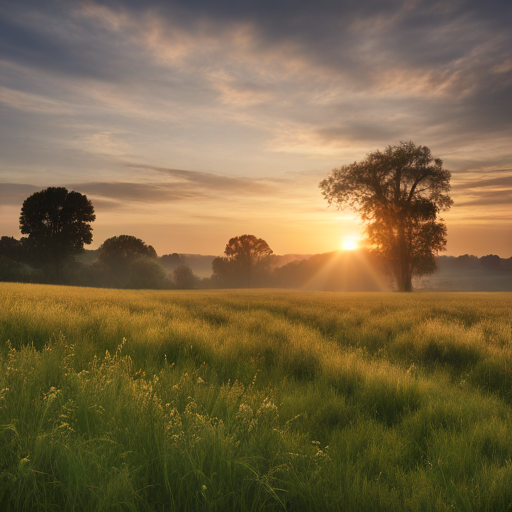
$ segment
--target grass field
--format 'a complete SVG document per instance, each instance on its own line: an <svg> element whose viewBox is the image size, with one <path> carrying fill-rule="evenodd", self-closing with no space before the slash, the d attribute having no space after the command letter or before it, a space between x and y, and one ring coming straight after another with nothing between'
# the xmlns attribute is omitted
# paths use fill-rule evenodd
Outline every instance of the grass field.
<svg viewBox="0 0 512 512"><path fill-rule="evenodd" d="M512 293L341 294L274 291L137 291L76 288L0 283L0 511L76 510L211 510L482 511L512 511Z"/></svg>

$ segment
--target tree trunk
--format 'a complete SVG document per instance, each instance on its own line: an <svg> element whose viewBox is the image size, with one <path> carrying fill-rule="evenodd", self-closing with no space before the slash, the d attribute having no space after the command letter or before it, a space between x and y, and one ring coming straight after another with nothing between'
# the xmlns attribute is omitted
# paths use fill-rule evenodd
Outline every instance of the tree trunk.
<svg viewBox="0 0 512 512"><path fill-rule="evenodd" d="M398 265L398 269L395 273L395 277L397 288L399 292L412 292L412 279L409 272L405 271L404 270L401 265Z"/></svg>
<svg viewBox="0 0 512 512"><path fill-rule="evenodd" d="M401 289L398 291L407 292L412 292L412 279L410 270L409 259L408 254L404 253L402 257L402 261L400 262L401 272Z"/></svg>
<svg viewBox="0 0 512 512"><path fill-rule="evenodd" d="M406 240L405 233L405 229L403 225L403 221L401 221L399 226L398 245L397 256L398 254L397 268L398 272L395 276L397 282L398 292L412 292L412 278L410 264L410 254Z"/></svg>
<svg viewBox="0 0 512 512"><path fill-rule="evenodd" d="M412 292L412 279L410 275L410 273L408 273L405 278L404 281L403 286L405 287L400 291L408 292Z"/></svg>

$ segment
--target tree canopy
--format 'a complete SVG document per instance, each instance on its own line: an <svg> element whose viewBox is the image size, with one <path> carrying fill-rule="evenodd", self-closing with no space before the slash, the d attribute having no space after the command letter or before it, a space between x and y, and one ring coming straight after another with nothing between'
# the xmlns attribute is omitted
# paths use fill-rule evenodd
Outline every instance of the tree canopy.
<svg viewBox="0 0 512 512"><path fill-rule="evenodd" d="M21 233L28 235L30 246L37 254L39 260L45 263L53 263L56 275L59 275L62 262L70 256L83 250L84 244L90 244L93 240L91 223L95 220L94 208L90 200L84 195L74 191L70 192L64 187L50 187L44 190L34 193L25 200L21 209L20 224Z"/></svg>
<svg viewBox="0 0 512 512"><path fill-rule="evenodd" d="M123 288L159 288L166 277L167 271L156 262L157 254L154 248L135 236L127 235L120 235L106 239L98 250L99 273L104 273L106 283L111 286Z"/></svg>
<svg viewBox="0 0 512 512"><path fill-rule="evenodd" d="M2 256L13 261L22 262L28 261L30 257L28 253L28 249L27 244L28 239L24 238L20 240L15 239L14 237L2 236L0 239L0 256Z"/></svg>
<svg viewBox="0 0 512 512"><path fill-rule="evenodd" d="M121 265L140 257L157 258L156 252L152 246L148 245L140 239L130 235L119 235L107 239L99 248L99 254L98 259L103 262L112 265Z"/></svg>
<svg viewBox="0 0 512 512"><path fill-rule="evenodd" d="M243 284L250 288L252 275L256 272L260 272L267 269L270 265L270 256L274 253L268 245L266 241L253 235L246 234L232 238L228 242L224 251L225 257L219 257L214 259L212 263L213 274L233 284Z"/></svg>
<svg viewBox="0 0 512 512"><path fill-rule="evenodd" d="M172 273L175 286L180 289L190 289L194 287L197 283L199 279L193 272L191 268L187 265L181 265L174 269Z"/></svg>
<svg viewBox="0 0 512 512"><path fill-rule="evenodd" d="M359 214L366 227L367 236L374 249L383 259L396 282L399 291L412 291L412 276L431 274L436 268L435 256L445 248L447 231L442 219L437 219L439 212L449 209L453 203L449 194L451 173L443 167L443 160L432 157L430 149L425 146L417 146L412 142L402 142L397 145L388 147L382 152L378 150L368 154L364 160L334 169L319 185L327 201L341 209L348 207Z"/></svg>

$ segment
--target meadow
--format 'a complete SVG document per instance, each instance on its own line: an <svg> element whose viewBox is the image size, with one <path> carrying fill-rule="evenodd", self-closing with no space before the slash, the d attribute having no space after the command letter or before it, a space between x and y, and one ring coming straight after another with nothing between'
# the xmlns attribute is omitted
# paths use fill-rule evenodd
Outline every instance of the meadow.
<svg viewBox="0 0 512 512"><path fill-rule="evenodd" d="M334 293L255 290L176 291L114 290L0 283L0 510L133 511L265 510L308 511L508 511L512 510L512 293Z"/></svg>

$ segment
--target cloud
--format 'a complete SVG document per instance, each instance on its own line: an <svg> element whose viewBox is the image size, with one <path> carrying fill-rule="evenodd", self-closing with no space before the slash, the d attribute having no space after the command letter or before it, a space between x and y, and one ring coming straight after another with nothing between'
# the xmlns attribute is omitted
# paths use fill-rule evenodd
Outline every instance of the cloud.
<svg viewBox="0 0 512 512"><path fill-rule="evenodd" d="M386 125L373 122L369 120L357 120L353 119L344 123L343 125L318 129L318 136L326 143L338 141L349 141L353 142L378 143L384 140L397 140L400 136L400 128L395 125Z"/></svg>
<svg viewBox="0 0 512 512"><path fill-rule="evenodd" d="M106 44L109 34L100 27L76 22L69 8L74 4L69 2L67 9L58 9L57 2L50 2L46 5L27 2L12 2L9 10L5 9L0 22L0 41L3 57L6 60L60 74L71 75L77 77L116 81L130 73L124 59L115 58L120 54L114 45Z"/></svg>
<svg viewBox="0 0 512 512"><path fill-rule="evenodd" d="M85 141L94 149L98 152L103 154L118 155L124 155L129 147L129 144L109 131L104 131L102 132L98 132L88 136L84 137Z"/></svg>
<svg viewBox="0 0 512 512"><path fill-rule="evenodd" d="M94 204L108 208L133 207L133 202L148 203L148 204L186 200L205 196L201 193L186 184L180 185L166 183L152 184L121 182L82 182L64 185L69 190L74 190L94 197ZM24 200L33 193L48 188L43 186L8 183L0 183L0 205L22 205Z"/></svg>
<svg viewBox="0 0 512 512"><path fill-rule="evenodd" d="M75 113L73 109L65 105L60 101L49 99L37 94L26 93L5 87L0 87L0 102L9 107L25 111L38 113L59 114L70 114Z"/></svg>
<svg viewBox="0 0 512 512"><path fill-rule="evenodd" d="M25 199L30 195L45 188L27 184L5 183L0 183L0 205L7 205L14 206L18 205L20 209Z"/></svg>
<svg viewBox="0 0 512 512"><path fill-rule="evenodd" d="M141 172L165 177L166 181L155 181L154 177L146 178L146 182L112 181L87 181L71 183L64 185L69 190L74 190L94 198L94 204L104 209L133 208L133 202L141 204L170 203L182 201L208 201L221 202L234 197L254 200L260 197L266 198L279 196L282 192L281 186L285 185L290 189L294 189L294 183L291 179L255 178L248 178L195 171L162 168L153 166L136 164L125 164L125 168ZM0 183L0 204L21 205L29 195L46 187L26 184L6 183Z"/></svg>
<svg viewBox="0 0 512 512"><path fill-rule="evenodd" d="M458 190L479 189L489 187L506 187L512 189L512 174L505 176L501 176L493 178L483 179L479 179L471 181L467 181L457 184L452 187L453 189ZM510 170L505 171L510 173Z"/></svg>
<svg viewBox="0 0 512 512"><path fill-rule="evenodd" d="M508 205L512 205L512 189L507 190L487 191L476 191L472 193L474 198L463 202L455 202L455 206L459 207L476 206L487 206Z"/></svg>
<svg viewBox="0 0 512 512"><path fill-rule="evenodd" d="M217 192L231 193L235 192L249 195L272 194L278 193L279 189L278 185L286 182L289 180L270 178L249 178L237 176L232 176L196 171L172 169L146 165L132 164L127 164L126 167L141 170L154 172L165 175L176 180L178 184L189 186L199 190L204 190Z"/></svg>
<svg viewBox="0 0 512 512"><path fill-rule="evenodd" d="M82 93L106 108L132 118L142 116L158 121L188 105L178 116L188 125L199 116L210 125L221 117L267 132L266 149L277 152L318 153L356 143L367 150L402 138L440 143L467 144L510 131L512 112L512 63L509 56L512 37L508 29L512 16L506 2L493 2L491 6L470 0L456 2L398 1L360 3L323 1L270 4L266 2L193 2L152 0L144 3L129 1L68 3L65 9L59 2L17 2L5 17L2 46L5 61L87 82ZM36 91L24 90L18 94L31 95ZM21 88L31 88L27 80ZM111 90L108 84L121 86Z"/></svg>
<svg viewBox="0 0 512 512"><path fill-rule="evenodd" d="M485 172L480 171L478 177L473 176L469 179L458 180L452 187L456 201L454 206L461 207L466 207L485 206L492 211L493 207L498 208L503 205L508 205L512 203L512 174L510 169L498 169ZM458 195L461 199L457 200Z"/></svg>
<svg viewBox="0 0 512 512"><path fill-rule="evenodd" d="M123 205L128 207L131 202L155 203L179 201L187 199L197 198L201 196L199 192L193 190L185 184L181 186L173 184L161 183L150 184L144 183L122 182L84 182L71 185L68 187L93 196L99 196L118 202L119 206ZM112 202L112 206L116 203Z"/></svg>
<svg viewBox="0 0 512 512"><path fill-rule="evenodd" d="M239 81L234 76L230 76L225 72L220 73L214 73L210 74L211 87L220 93L219 99L223 104L240 106L245 107L253 106L271 102L275 98L275 93L270 89L261 84L250 82Z"/></svg>
<svg viewBox="0 0 512 512"><path fill-rule="evenodd" d="M506 216L507 215L496 215L491 213L487 215L473 216L466 216L465 219L468 222L476 222L481 225L483 224L485 230L485 224L490 223L494 224L499 223L510 224L511 220L510 215Z"/></svg>

